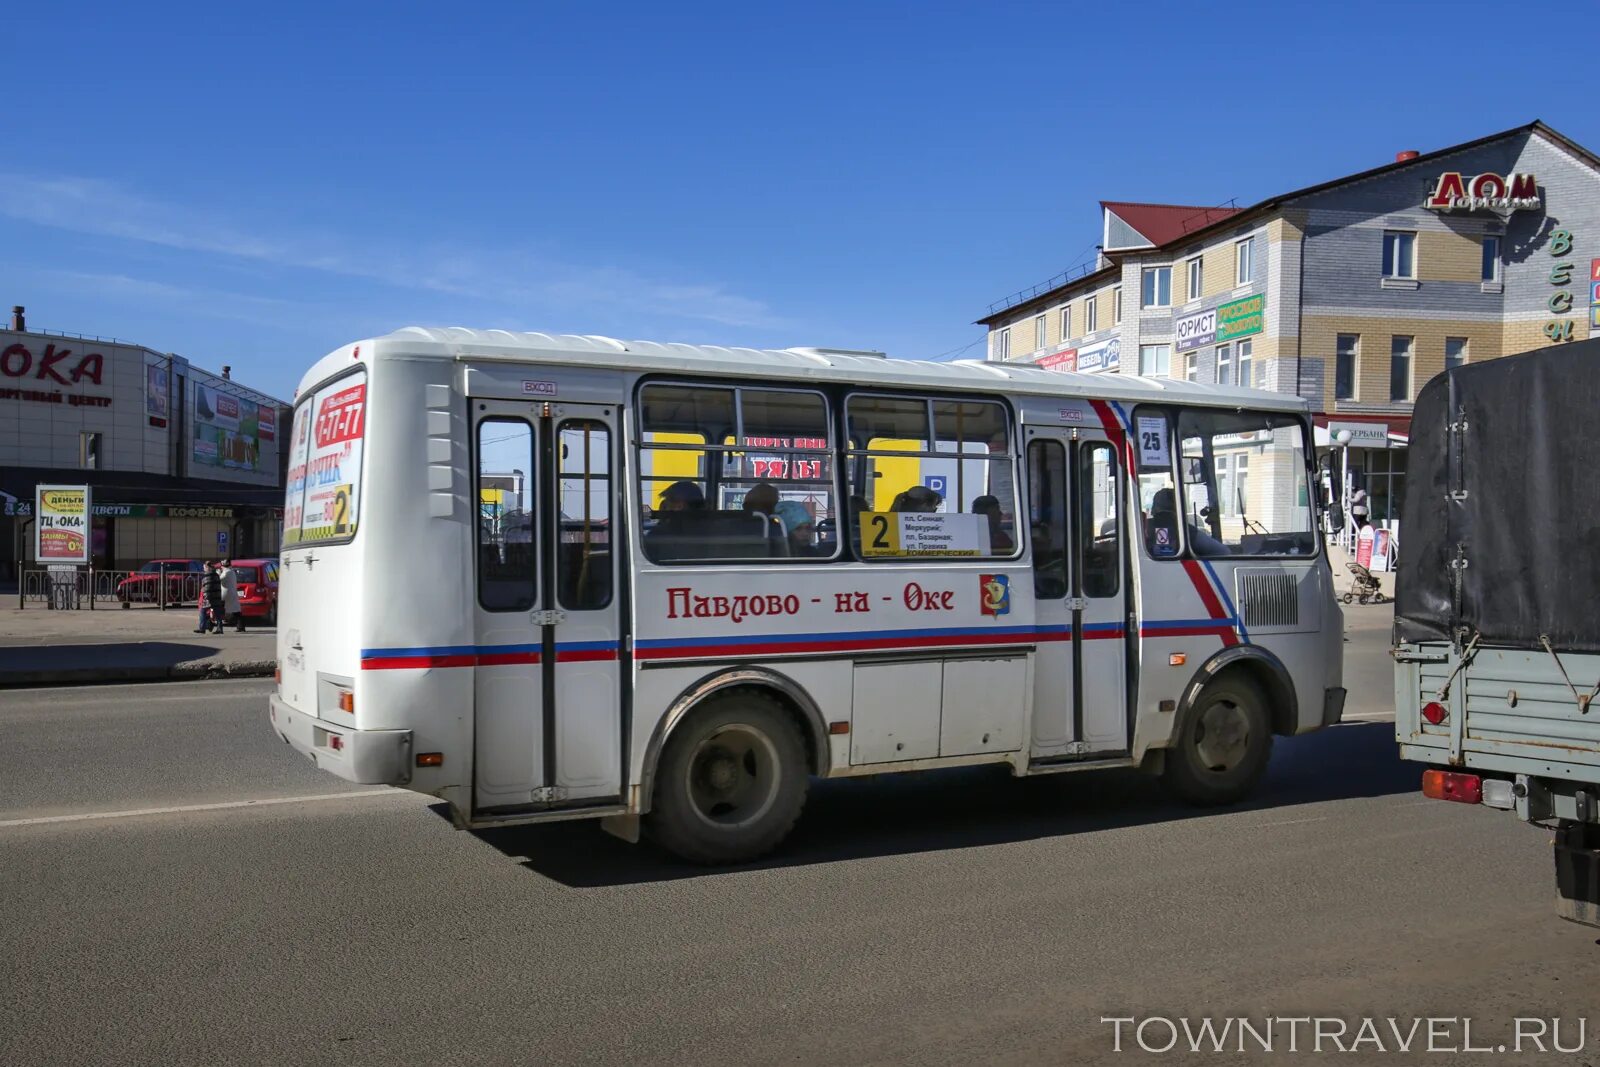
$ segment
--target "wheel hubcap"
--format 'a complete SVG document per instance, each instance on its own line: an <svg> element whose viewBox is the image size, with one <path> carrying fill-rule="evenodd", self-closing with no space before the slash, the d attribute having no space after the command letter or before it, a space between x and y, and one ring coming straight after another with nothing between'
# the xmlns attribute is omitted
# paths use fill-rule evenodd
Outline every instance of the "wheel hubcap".
<svg viewBox="0 0 1600 1067"><path fill-rule="evenodd" d="M1194 739L1195 751L1202 766L1215 773L1225 773L1240 765L1249 749L1250 739L1249 721L1243 709L1232 701L1219 700L1207 707L1196 724Z"/></svg>
<svg viewBox="0 0 1600 1067"><path fill-rule="evenodd" d="M692 808L701 820L720 829L735 829L756 821L770 809L775 801L780 780L777 752L771 740L761 730L746 724L729 724L719 728L698 743L688 763L687 772L688 793Z"/></svg>

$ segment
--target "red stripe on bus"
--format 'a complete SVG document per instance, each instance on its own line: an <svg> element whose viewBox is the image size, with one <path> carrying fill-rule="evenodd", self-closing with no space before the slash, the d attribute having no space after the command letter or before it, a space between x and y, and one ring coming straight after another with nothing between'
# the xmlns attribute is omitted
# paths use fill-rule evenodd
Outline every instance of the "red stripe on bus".
<svg viewBox="0 0 1600 1067"><path fill-rule="evenodd" d="M1234 635L1232 625L1225 622L1214 625L1200 625L1189 627L1153 627L1141 628L1139 636L1157 638L1184 636L1221 636L1226 644L1234 644Z"/></svg>
<svg viewBox="0 0 1600 1067"><path fill-rule="evenodd" d="M591 649L587 650L557 651L556 659L558 663L600 661L610 661L618 659L618 651L614 649Z"/></svg>
<svg viewBox="0 0 1600 1067"><path fill-rule="evenodd" d="M510 653L482 653L470 658L473 662L462 665L486 666L536 664L541 663L541 652L512 652Z"/></svg>
<svg viewBox="0 0 1600 1067"><path fill-rule="evenodd" d="M1225 646L1231 646L1237 643L1237 639L1232 622L1212 587L1203 567L1197 560L1183 560L1182 564L1185 571L1199 595L1210 617L1227 621L1227 631L1221 634Z"/></svg>
<svg viewBox="0 0 1600 1067"><path fill-rule="evenodd" d="M460 655L377 657L364 659L361 665L363 670L449 668L476 665L477 657L469 655Z"/></svg>
<svg viewBox="0 0 1600 1067"><path fill-rule="evenodd" d="M978 645L1024 644L1050 638L1046 635L1025 633L1021 634L980 634L918 637L912 638L843 639L822 641L766 642L759 644L719 644L711 640L703 645L637 649L634 657L639 660L740 655L758 657L769 654L783 654L805 652L840 652L886 650L913 651L923 648Z"/></svg>

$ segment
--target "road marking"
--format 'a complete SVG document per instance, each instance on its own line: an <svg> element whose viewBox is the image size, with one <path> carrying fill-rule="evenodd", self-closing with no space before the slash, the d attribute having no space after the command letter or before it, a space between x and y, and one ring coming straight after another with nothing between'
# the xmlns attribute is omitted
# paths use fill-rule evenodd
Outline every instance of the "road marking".
<svg viewBox="0 0 1600 1067"><path fill-rule="evenodd" d="M1328 817L1315 817L1311 818L1299 819L1252 824L1247 824L1247 828L1264 828L1304 824L1324 821L1328 821Z"/></svg>
<svg viewBox="0 0 1600 1067"><path fill-rule="evenodd" d="M329 794L310 795L191 805L17 819L0 821L1 828L124 818L140 816L173 814L328 801L384 795L404 795L404 791L387 788Z"/></svg>

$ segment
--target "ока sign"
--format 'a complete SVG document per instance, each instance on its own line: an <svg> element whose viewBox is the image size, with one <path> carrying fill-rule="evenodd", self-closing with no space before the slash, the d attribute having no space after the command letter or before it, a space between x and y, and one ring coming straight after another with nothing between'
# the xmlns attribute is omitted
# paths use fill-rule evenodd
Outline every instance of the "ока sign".
<svg viewBox="0 0 1600 1067"><path fill-rule="evenodd" d="M1434 188L1424 202L1426 208L1439 211L1493 210L1498 211L1538 210L1542 208L1542 198L1539 192L1535 175L1528 173L1515 173L1505 176L1489 172L1466 176L1458 172L1447 172L1440 175Z"/></svg>

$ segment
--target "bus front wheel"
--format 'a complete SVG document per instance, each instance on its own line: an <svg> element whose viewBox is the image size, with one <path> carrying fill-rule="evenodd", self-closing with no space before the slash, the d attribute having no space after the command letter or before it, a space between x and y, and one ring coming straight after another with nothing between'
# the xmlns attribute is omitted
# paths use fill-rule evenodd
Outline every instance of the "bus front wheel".
<svg viewBox="0 0 1600 1067"><path fill-rule="evenodd" d="M792 717L774 698L758 692L746 690L711 697L672 731L657 767L654 801L645 825L659 844L682 858L705 865L751 861L772 850L788 835L803 809L809 782L803 741Z"/></svg>
<svg viewBox="0 0 1600 1067"><path fill-rule="evenodd" d="M1164 783L1183 800L1200 805L1220 805L1239 801L1251 793L1264 773L1270 757L1273 736L1261 691L1243 676L1236 674L1219 678L1204 689L1184 721L1180 735L1165 757Z"/></svg>

